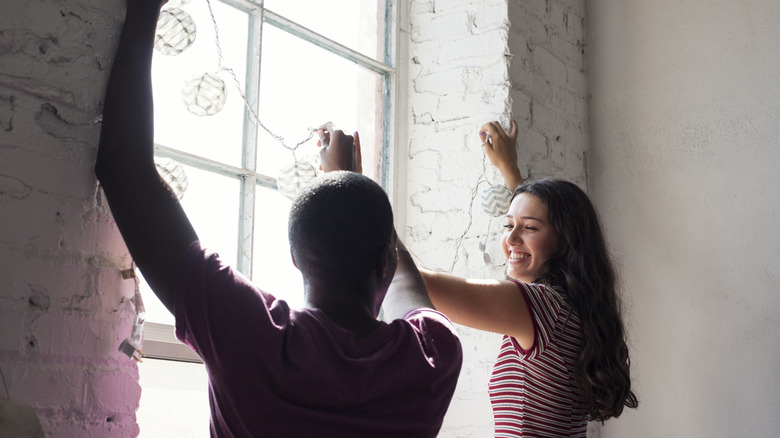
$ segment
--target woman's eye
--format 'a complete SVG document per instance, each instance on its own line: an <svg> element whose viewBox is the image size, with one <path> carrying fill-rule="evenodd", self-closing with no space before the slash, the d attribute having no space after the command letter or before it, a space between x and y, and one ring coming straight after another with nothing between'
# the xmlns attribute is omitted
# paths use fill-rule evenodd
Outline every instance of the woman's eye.
<svg viewBox="0 0 780 438"><path fill-rule="evenodd" d="M525 226L524 229L533 231L537 230L537 228L532 226Z"/></svg>
<svg viewBox="0 0 780 438"><path fill-rule="evenodd" d="M511 224L504 224L503 226L504 228L509 229L513 228L513 225Z"/></svg>

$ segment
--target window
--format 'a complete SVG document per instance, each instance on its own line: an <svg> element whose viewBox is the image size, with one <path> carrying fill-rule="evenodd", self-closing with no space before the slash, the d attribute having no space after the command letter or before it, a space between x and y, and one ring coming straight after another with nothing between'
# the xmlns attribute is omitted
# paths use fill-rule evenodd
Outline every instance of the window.
<svg viewBox="0 0 780 438"><path fill-rule="evenodd" d="M394 0L322 2L318 0L210 0L218 30L216 34L206 0L180 1L165 7L179 7L191 16L198 32L194 43L177 56L166 56L156 51L152 71L155 103L155 149L157 158L175 160L187 175L188 187L181 202L205 246L220 253L223 259L248 277L260 287L289 302L294 307L302 305L302 279L289 258L286 227L290 201L278 191L277 177L281 169L295 162L318 159L316 137L297 148L294 154L250 119L253 110L264 126L293 146L308 136L311 129L330 121L345 132L360 131L364 172L384 186L387 182L387 151L392 139L395 21ZM160 373L171 373L170 367L190 367L187 363L159 364L154 358L197 363L197 357L173 338L173 318L144 283L142 291L147 311L144 346L147 359L140 365L141 383L157 389L144 392L138 414L142 437L153 418L148 414L160 391L180 391L172 379L159 379ZM182 82L205 73L217 74L225 83L228 97L223 109L217 115L200 117L187 112L181 96ZM229 72L218 72L220 66L231 68L252 111L248 110ZM166 399L168 415L176 404Z"/></svg>

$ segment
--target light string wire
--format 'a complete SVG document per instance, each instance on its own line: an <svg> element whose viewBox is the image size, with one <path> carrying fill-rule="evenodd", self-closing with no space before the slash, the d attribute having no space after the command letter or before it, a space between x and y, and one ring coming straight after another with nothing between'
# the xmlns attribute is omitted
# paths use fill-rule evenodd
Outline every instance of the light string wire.
<svg viewBox="0 0 780 438"><path fill-rule="evenodd" d="M485 135L487 136L482 144L483 148L482 161L482 173L479 177L471 194L468 212L468 222L465 229L462 234L455 239L455 256L448 270L437 268L435 271L452 273L459 258L459 251L473 224L473 206L481 184L486 183L491 187L495 186L488 176L487 167L487 154L484 147L488 142L492 142L489 135ZM480 242L486 247L480 248L483 254L486 264L493 264L492 259L487 251L487 243L491 240L490 232L495 218L489 216L484 238L484 243ZM475 236L479 239L479 235Z"/></svg>
<svg viewBox="0 0 780 438"><path fill-rule="evenodd" d="M446 272L451 273L453 272L456 264L460 257L459 251L473 224L473 205L478 193L480 184L484 181L484 175L480 175L474 188L471 193L468 211L468 222L462 234L455 239L455 256L449 268Z"/></svg>
<svg viewBox="0 0 780 438"><path fill-rule="evenodd" d="M211 0L206 0L207 5L214 29L215 35L215 42L218 58L218 71L224 71L231 77L237 90L247 109L251 116L251 120L259 126L274 139L284 147L292 152L294 157L297 149L302 145L312 139L318 129L308 127L309 133L307 137L293 146L287 144L284 137L274 133L263 124L255 110L244 94L241 84L232 68L224 66L224 59L219 38L219 31L218 24L213 11Z"/></svg>
<svg viewBox="0 0 780 438"><path fill-rule="evenodd" d="M242 89L241 84L232 68L224 66L224 58L219 37L219 31L218 24L213 11L211 0L206 0L211 20L214 28L215 36L215 42L218 58L218 71L224 71L232 78L235 86L245 106L249 112L253 121L284 147L292 152L294 156L298 147L312 139L317 130L314 128L309 128L309 135L303 140L291 147L286 143L285 138L274 133L263 124L253 107L246 97ZM492 185L487 177L486 154L483 147L482 162L482 173L479 177L471 194L468 211L468 222L464 231L455 240L455 256L450 266L446 271L441 268L436 268L435 271L452 273L460 257L459 251L473 223L473 206L479 190L479 186L484 182ZM485 142L490 141L487 134ZM412 253L419 262L420 258ZM488 225L488 234L490 227L490 222Z"/></svg>
<svg viewBox="0 0 780 438"><path fill-rule="evenodd" d="M452 273L459 258L459 251L463 242L470 230L473 223L473 207L481 184L484 182L490 186L494 185L490 181L487 175L487 168L486 161L487 155L483 146L482 155L482 173L479 177L471 193L468 211L468 222L462 234L456 238L455 251L455 256L449 269L445 272ZM488 219L488 225L485 237L485 246L489 238L489 234L493 219L492 217ZM482 146L489 140L489 136L486 136L486 139ZM483 254L487 254L485 250L483 250Z"/></svg>
<svg viewBox="0 0 780 438"><path fill-rule="evenodd" d="M484 182L488 182L486 172L486 155L483 150L482 162L483 172L479 176L474 187L471 192L468 211L468 221L465 228L461 234L455 238L454 257L448 269L440 268L441 267L431 268L425 265L420 257L407 248L411 255L413 255L419 265L427 270L439 272L453 273L456 265L460 258L459 252L473 224L473 206L479 192L480 185ZM490 228L490 221L487 229ZM492 217L488 220L492 221Z"/></svg>

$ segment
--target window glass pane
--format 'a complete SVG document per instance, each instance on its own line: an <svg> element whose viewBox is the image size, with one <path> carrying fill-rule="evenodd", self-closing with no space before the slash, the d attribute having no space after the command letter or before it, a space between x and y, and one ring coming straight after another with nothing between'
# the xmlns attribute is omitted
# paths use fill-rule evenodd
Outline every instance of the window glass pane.
<svg viewBox="0 0 780 438"><path fill-rule="evenodd" d="M182 85L190 78L208 73L216 74L219 68L219 61L213 24L209 14L206 2L191 2L181 8L190 15L195 23L197 32L194 44L176 56L164 55L155 49L152 72L155 103L155 142L170 147L236 166L241 166L241 153L244 117L244 104L233 80L225 71L217 74L225 83L227 98L224 108L214 116L197 116L187 110L182 95ZM248 14L214 0L212 4L219 27L219 38L224 59L223 67L232 68L243 87L246 71L248 28Z"/></svg>
<svg viewBox="0 0 780 438"><path fill-rule="evenodd" d="M260 118L269 130L285 138L288 145L293 146L307 136L309 127L317 127L329 120L348 134L356 131L360 132L365 173L379 182L379 176L376 172L381 155L382 137L382 76L271 26L265 26L263 33L263 55L261 69L260 102ZM292 154L261 129L259 136L257 167L259 172L276 178L281 168L294 162ZM295 155L300 159L313 156L318 158L315 138L299 148Z"/></svg>
<svg viewBox="0 0 780 438"><path fill-rule="evenodd" d="M140 283L140 289L145 310L146 310L146 321L175 326L175 320L173 316L152 291L148 284L143 277L143 275L139 273ZM171 329L173 332L173 327Z"/></svg>
<svg viewBox="0 0 780 438"><path fill-rule="evenodd" d="M181 203L201 241L203 246L212 251L218 252L225 263L235 267L237 258L238 224L240 185L238 180L198 169L190 166L182 165L187 176L188 186ZM141 288L148 321L172 325L174 321L173 317L156 297L144 281Z"/></svg>
<svg viewBox="0 0 780 438"><path fill-rule="evenodd" d="M200 364L148 359L139 364L139 383L143 389L136 417L140 429L139 438L176 437L208 438L210 413L207 389L207 376L204 365Z"/></svg>
<svg viewBox="0 0 780 438"><path fill-rule="evenodd" d="M272 294L280 299L284 299L292 308L299 308L303 306L303 286L301 274L292 263L291 259L287 234L288 217L291 201L275 190L258 187L255 217L255 230L254 237L252 282L263 290Z"/></svg>
<svg viewBox="0 0 780 438"><path fill-rule="evenodd" d="M268 9L347 47L380 61L384 61L385 7L385 0L343 0L335 1L309 0L265 0L264 6Z"/></svg>
<svg viewBox="0 0 780 438"><path fill-rule="evenodd" d="M232 266L236 266L239 215L240 185L239 180L227 177L188 166L183 166L188 177L189 185L181 203L200 239L203 245L211 250L219 253L222 260Z"/></svg>

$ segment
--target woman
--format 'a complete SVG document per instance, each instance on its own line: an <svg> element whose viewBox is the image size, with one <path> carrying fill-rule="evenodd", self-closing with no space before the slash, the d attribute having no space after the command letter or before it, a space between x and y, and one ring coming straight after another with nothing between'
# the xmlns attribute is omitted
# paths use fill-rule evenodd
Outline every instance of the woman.
<svg viewBox="0 0 780 438"><path fill-rule="evenodd" d="M506 220L501 246L507 261L507 275L511 281L470 280L438 272L422 271L433 304L453 321L474 328L504 334L504 339L491 377L489 391L494 413L495 437L537 436L586 437L587 420L604 420L621 415L624 406L636 408L639 402L631 389L628 353L616 290L615 277L595 209L583 191L570 182L550 179L524 184L516 163L517 124L513 120L508 136L496 121L485 125L479 130L488 157L501 172L508 187L516 188Z"/></svg>

